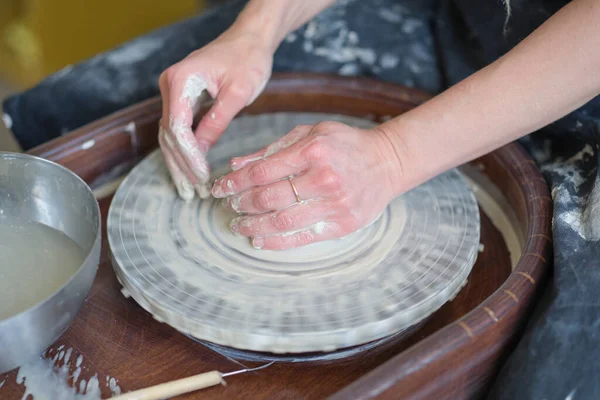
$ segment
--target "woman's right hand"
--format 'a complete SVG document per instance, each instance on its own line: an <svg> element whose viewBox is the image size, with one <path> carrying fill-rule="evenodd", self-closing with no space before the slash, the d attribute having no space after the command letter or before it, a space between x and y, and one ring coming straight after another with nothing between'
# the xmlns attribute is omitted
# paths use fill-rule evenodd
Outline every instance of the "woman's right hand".
<svg viewBox="0 0 600 400"><path fill-rule="evenodd" d="M162 118L159 131L159 142L172 178L180 196L186 200L192 199L195 191L202 199L210 195L209 181L210 171L205 155L217 141L228 125L240 110L254 101L262 91L271 75L274 49L268 43L256 34L246 31L237 31L233 27L212 42L170 67L161 74L159 84L163 103ZM200 104L201 95L205 90L214 99L214 103L193 132L192 127L195 110Z"/></svg>

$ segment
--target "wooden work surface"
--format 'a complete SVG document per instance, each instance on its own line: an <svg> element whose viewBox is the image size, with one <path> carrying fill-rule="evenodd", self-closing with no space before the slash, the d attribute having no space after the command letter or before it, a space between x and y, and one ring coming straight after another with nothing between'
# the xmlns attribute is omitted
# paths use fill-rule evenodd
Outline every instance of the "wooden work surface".
<svg viewBox="0 0 600 400"><path fill-rule="evenodd" d="M550 268L551 252L551 201L547 185L532 160L514 143L472 162L503 194L514 212L523 250L518 262L512 272L508 251L501 235L485 214L481 215L481 241L485 249L479 256L466 285L455 299L445 305L411 336L401 341L391 341L346 360L297 364L276 364L259 372L229 378L227 387L215 387L180 398L223 399L318 399L330 396L335 399L473 398L483 394L519 336ZM225 372L240 369L239 364L155 320L132 300L123 296L109 260L104 231L101 262L93 287L86 302L70 328L50 349L48 357L54 356L60 345L73 349L72 358L82 354L84 361L81 377L87 379L97 373L104 399L111 395L105 383L106 376L115 377L124 392L216 369ZM162 108L159 98L154 98L93 123L29 152L59 163L71 169L93 186L125 172L157 146L157 128ZM260 97L241 114L287 111L337 113L382 121L386 118L406 112L429 98L427 94L416 90L361 78L345 78L306 74L279 75L275 74ZM0 376L0 400L21 399L24 388L16 383L17 371ZM110 198L100 200L104 226Z"/></svg>
<svg viewBox="0 0 600 400"><path fill-rule="evenodd" d="M106 217L111 197L100 200L103 222L103 239L100 267L87 301L71 327L53 347L73 348L74 353L83 355L84 365L89 368L82 373L82 378L87 379L97 373L105 396L111 395L103 380L105 374L116 378L122 390L127 391L216 369L222 372L243 368L224 356L211 350L154 319L131 299L126 299L120 292L121 287L116 278L109 259L105 228ZM482 213L482 241L485 250L480 254L467 284L454 301L448 303L431 318L421 329L405 340L394 343L388 343L349 359L329 362L312 362L305 364L275 364L261 371L229 378L227 387L215 387L181 397L183 399L321 399L333 394L412 344L467 313L484 300L506 279L510 272L509 256L501 234ZM23 386L16 383L16 371L0 377L0 382L7 379L0 391L0 399L20 399L24 392ZM259 365L241 361L248 366ZM48 356L54 356L53 350Z"/></svg>

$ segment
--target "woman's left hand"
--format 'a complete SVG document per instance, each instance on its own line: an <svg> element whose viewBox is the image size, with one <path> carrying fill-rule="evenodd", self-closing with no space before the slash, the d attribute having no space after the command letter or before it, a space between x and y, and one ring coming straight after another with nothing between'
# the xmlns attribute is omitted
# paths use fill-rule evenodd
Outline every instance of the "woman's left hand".
<svg viewBox="0 0 600 400"><path fill-rule="evenodd" d="M251 238L253 247L261 249L280 250L302 246L315 242L343 237L371 223L382 213L389 202L398 194L402 171L399 158L387 136L377 129L363 130L335 122L323 122L312 126L298 126L278 141L256 153L231 160L232 172L220 178L215 182L212 193L215 198L227 198L228 204L241 215L233 220L230 226L234 233ZM299 202L293 189L297 190Z"/></svg>

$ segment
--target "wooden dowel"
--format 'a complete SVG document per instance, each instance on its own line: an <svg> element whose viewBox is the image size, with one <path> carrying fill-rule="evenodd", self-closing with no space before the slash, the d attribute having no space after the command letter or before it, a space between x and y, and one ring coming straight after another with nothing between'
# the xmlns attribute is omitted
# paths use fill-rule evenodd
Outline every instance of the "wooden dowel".
<svg viewBox="0 0 600 400"><path fill-rule="evenodd" d="M113 400L158 400L171 397L224 383L221 372L216 371L209 372L185 378L139 390L130 392L111 398Z"/></svg>

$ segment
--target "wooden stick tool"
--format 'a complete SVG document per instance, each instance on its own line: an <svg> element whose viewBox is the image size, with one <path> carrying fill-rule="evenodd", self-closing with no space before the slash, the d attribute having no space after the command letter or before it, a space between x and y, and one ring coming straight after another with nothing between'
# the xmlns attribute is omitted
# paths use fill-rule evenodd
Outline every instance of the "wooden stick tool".
<svg viewBox="0 0 600 400"><path fill-rule="evenodd" d="M253 372L268 367L274 363L274 361L259 367L244 369L226 373L222 373L218 371L213 371L165 383L119 395L110 399L112 400L159 400L202 389L214 386L220 384L225 384L223 378L248 372Z"/></svg>

